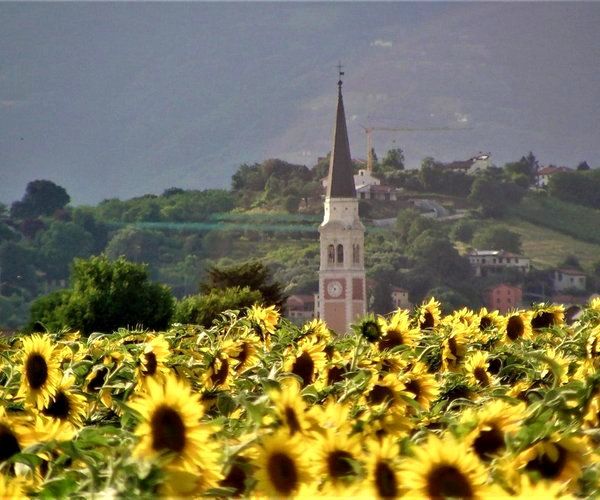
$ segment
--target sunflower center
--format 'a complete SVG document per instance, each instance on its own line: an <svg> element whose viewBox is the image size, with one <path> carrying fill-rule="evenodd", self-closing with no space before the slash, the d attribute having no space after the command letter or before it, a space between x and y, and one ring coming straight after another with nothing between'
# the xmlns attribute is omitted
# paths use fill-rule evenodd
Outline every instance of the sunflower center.
<svg viewBox="0 0 600 500"><path fill-rule="evenodd" d="M25 370L27 379L30 386L33 390L40 389L46 382L48 378L48 367L46 361L43 356L37 353L32 353L27 360Z"/></svg>
<svg viewBox="0 0 600 500"><path fill-rule="evenodd" d="M494 455L498 453L502 449L504 449L505 445L503 433L497 428L494 426L490 429L481 431L473 443L474 450L480 459L487 461L492 459Z"/></svg>
<svg viewBox="0 0 600 500"><path fill-rule="evenodd" d="M328 373L327 384L330 385L334 383L339 382L343 380L343 375L345 371L343 367L333 366L329 368Z"/></svg>
<svg viewBox="0 0 600 500"><path fill-rule="evenodd" d="M220 481L220 485L224 487L233 489L232 497L237 497L241 496L244 492L245 488L245 483L247 475L243 467L239 463L234 463L226 477Z"/></svg>
<svg viewBox="0 0 600 500"><path fill-rule="evenodd" d="M312 358L308 352L304 351L295 361L291 371L294 374L298 376L302 379L302 386L304 387L312 382L313 375L314 369L314 362Z"/></svg>
<svg viewBox="0 0 600 500"><path fill-rule="evenodd" d="M105 378L108 372L108 368L104 367L99 368L93 377L90 381L88 385L88 390L95 392L99 390L104 384Z"/></svg>
<svg viewBox="0 0 600 500"><path fill-rule="evenodd" d="M473 489L469 480L459 469L451 465L439 465L430 472L427 478L427 492L430 498L440 499L445 497L466 498L473 498Z"/></svg>
<svg viewBox="0 0 600 500"><path fill-rule="evenodd" d="M185 448L186 440L186 430L185 425L179 413L173 408L164 405L157 408L152 416L150 424L152 435L152 446L155 451L162 451L166 450L179 453Z"/></svg>
<svg viewBox="0 0 600 500"><path fill-rule="evenodd" d="M282 495L288 495L294 491L298 485L298 473L295 462L286 453L272 453L268 460L267 467L268 474L272 484L277 492Z"/></svg>
<svg viewBox="0 0 600 500"><path fill-rule="evenodd" d="M554 323L554 315L551 313L546 311L542 311L535 316L531 321L532 328L536 330L551 327Z"/></svg>
<svg viewBox="0 0 600 500"><path fill-rule="evenodd" d="M420 323L420 328L423 329L429 329L434 327L434 318L430 311L425 311L424 316L423 314L423 319Z"/></svg>
<svg viewBox="0 0 600 500"><path fill-rule="evenodd" d="M229 363L226 357L221 360L219 369L213 372L211 376L211 380L214 385L221 385L226 381L229 369Z"/></svg>
<svg viewBox="0 0 600 500"><path fill-rule="evenodd" d="M369 402L373 404L379 404L387 400L392 400L394 395L393 391L389 387L377 384L376 384L369 393L368 398Z"/></svg>
<svg viewBox="0 0 600 500"><path fill-rule="evenodd" d="M451 337L449 338L448 339L448 347L450 351L456 358L460 357L459 355L458 348L458 344L455 338L456 337Z"/></svg>
<svg viewBox="0 0 600 500"><path fill-rule="evenodd" d="M384 336L379 340L378 344L379 350L391 349L395 347L403 344L403 340L402 333L398 331L388 331L385 336Z"/></svg>
<svg viewBox="0 0 600 500"><path fill-rule="evenodd" d="M241 348L240 352L236 358L236 359L239 363L238 367L240 367L244 365L248 358L249 357L250 347L248 343L244 342L241 347Z"/></svg>
<svg viewBox="0 0 600 500"><path fill-rule="evenodd" d="M487 387L490 383L489 377L485 369L486 368L480 367L482 366L477 366L473 371L473 375L482 387Z"/></svg>
<svg viewBox="0 0 600 500"><path fill-rule="evenodd" d="M421 386L417 380L412 379L405 383L406 392L407 391L413 394L414 394L416 400L418 400L420 395L421 395Z"/></svg>
<svg viewBox="0 0 600 500"><path fill-rule="evenodd" d="M490 318L486 316L485 316L480 319L479 328L482 332L492 326L492 322Z"/></svg>
<svg viewBox="0 0 600 500"><path fill-rule="evenodd" d="M558 458L554 461L545 453L543 453L527 463L526 469L536 471L545 479L554 479L560 475L565 465L567 458L567 452L560 446L556 444L556 449L558 452Z"/></svg>
<svg viewBox="0 0 600 500"><path fill-rule="evenodd" d="M297 432L301 431L301 427L298 418L294 409L290 406L286 406L284 411L286 423L290 429L290 434L292 435Z"/></svg>
<svg viewBox="0 0 600 500"><path fill-rule="evenodd" d="M70 403L69 399L65 393L61 389L56 395L54 399L47 408L45 408L42 412L44 415L59 419L64 420L68 418L70 413Z"/></svg>
<svg viewBox="0 0 600 500"><path fill-rule="evenodd" d="M353 474L354 470L350 461L353 458L351 454L342 450L336 450L328 454L327 459L327 466L330 477L334 479L338 479Z"/></svg>
<svg viewBox="0 0 600 500"><path fill-rule="evenodd" d="M375 467L375 484L379 497L384 498L394 498L398 496L398 485L396 476L392 468L384 461L378 461Z"/></svg>
<svg viewBox="0 0 600 500"><path fill-rule="evenodd" d="M147 376L152 376L156 373L158 364L155 352L149 352L144 354L146 362L145 367L143 371Z"/></svg>
<svg viewBox="0 0 600 500"><path fill-rule="evenodd" d="M506 330L508 338L513 341L521 337L524 333L524 327L523 320L518 316L512 316L508 319Z"/></svg>
<svg viewBox="0 0 600 500"><path fill-rule="evenodd" d="M6 425L0 423L0 463L6 460L15 454L20 452L21 448L15 435Z"/></svg>

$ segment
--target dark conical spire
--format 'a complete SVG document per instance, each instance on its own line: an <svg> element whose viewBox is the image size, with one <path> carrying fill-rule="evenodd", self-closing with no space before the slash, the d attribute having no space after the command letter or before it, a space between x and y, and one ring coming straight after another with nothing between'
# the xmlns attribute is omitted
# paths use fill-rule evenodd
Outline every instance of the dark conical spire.
<svg viewBox="0 0 600 500"><path fill-rule="evenodd" d="M338 94L337 111L332 150L330 160L328 179L327 192L326 196L330 198L355 198L356 194L353 175L353 171L348 138L342 94L342 82L340 78L338 82Z"/></svg>

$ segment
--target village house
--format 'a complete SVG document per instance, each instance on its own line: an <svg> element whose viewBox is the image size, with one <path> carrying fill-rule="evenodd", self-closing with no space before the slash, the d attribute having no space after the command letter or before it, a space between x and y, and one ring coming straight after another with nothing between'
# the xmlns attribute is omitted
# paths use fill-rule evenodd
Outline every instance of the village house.
<svg viewBox="0 0 600 500"><path fill-rule="evenodd" d="M484 295L486 307L490 310L497 310L503 314L513 309L519 308L522 303L522 288L519 286L513 286L508 284L502 283L489 288L485 290Z"/></svg>
<svg viewBox="0 0 600 500"><path fill-rule="evenodd" d="M446 169L464 173L469 175L473 175L490 167L491 165L491 153L480 153L467 160L461 161L454 161L450 163L436 163Z"/></svg>
<svg viewBox="0 0 600 500"><path fill-rule="evenodd" d="M536 177L536 186L542 188L548 185L550 177L560 172L573 172L573 170L569 168L564 166L559 167L551 166L544 167L538 170Z"/></svg>
<svg viewBox="0 0 600 500"><path fill-rule="evenodd" d="M467 254L470 263L475 272L475 276L480 277L484 277L489 275L498 274L509 268L513 268L518 270L523 273L529 272L530 268L530 259L526 257L502 250L473 250Z"/></svg>
<svg viewBox="0 0 600 500"><path fill-rule="evenodd" d="M391 298L395 309L401 308L404 309L409 309L413 307L409 300L408 291L405 289L393 286L391 294Z"/></svg>
<svg viewBox="0 0 600 500"><path fill-rule="evenodd" d="M586 287L586 276L584 272L573 269L554 269L552 280L554 292L575 291L585 291Z"/></svg>
<svg viewBox="0 0 600 500"><path fill-rule="evenodd" d="M301 324L314 318L315 316L315 298L314 294L296 294L288 297L284 306L284 316L294 322Z"/></svg>

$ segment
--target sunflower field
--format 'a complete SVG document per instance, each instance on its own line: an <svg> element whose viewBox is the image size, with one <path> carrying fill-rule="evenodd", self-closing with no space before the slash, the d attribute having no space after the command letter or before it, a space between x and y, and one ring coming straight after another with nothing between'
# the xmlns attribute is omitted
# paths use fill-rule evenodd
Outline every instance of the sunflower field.
<svg viewBox="0 0 600 500"><path fill-rule="evenodd" d="M593 300L574 321L566 322L562 307L545 304L501 315L496 312L461 310L442 317L439 303L432 299L412 311L399 310L387 317L367 316L354 326L354 333L336 338L319 319L298 327L281 318L273 307L252 307L246 313L227 312L209 329L179 324L164 332L120 330L111 334L95 333L84 339L76 331L6 337L1 341L0 498L30 496L43 498L184 497L328 497L389 498L596 497L600 495L599 430L600 416L600 299Z"/></svg>

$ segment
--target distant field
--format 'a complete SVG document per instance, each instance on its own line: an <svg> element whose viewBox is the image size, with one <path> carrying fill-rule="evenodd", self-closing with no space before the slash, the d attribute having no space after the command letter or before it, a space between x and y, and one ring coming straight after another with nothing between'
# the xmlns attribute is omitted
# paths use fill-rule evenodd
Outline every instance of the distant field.
<svg viewBox="0 0 600 500"><path fill-rule="evenodd" d="M592 264L600 260L600 245L585 242L556 231L518 219L513 218L505 222L505 226L521 235L523 254L532 258L532 263L539 268L553 267L561 263L567 255L575 255L586 270L590 272Z"/></svg>

